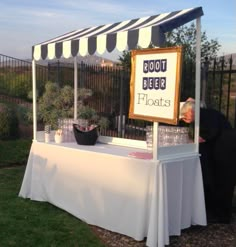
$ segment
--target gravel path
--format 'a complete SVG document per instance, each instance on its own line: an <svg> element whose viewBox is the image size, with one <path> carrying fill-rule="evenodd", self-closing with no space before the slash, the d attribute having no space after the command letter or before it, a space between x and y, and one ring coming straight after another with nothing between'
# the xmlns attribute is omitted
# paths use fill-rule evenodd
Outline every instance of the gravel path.
<svg viewBox="0 0 236 247"><path fill-rule="evenodd" d="M170 243L169 247L236 247L236 212L234 215L233 222L230 224L210 224L206 227L198 226L194 226L190 228L186 229L182 231L181 236L174 236L170 237ZM107 247L145 247L145 240L140 242L136 241L129 237L120 234L105 230L101 228L93 226L90 226L95 233Z"/></svg>
<svg viewBox="0 0 236 247"><path fill-rule="evenodd" d="M170 237L170 243L167 247L236 247L236 195L235 193L234 201L233 205L234 205L233 215L231 224L209 224L206 226L193 226L189 228L181 231L181 236L174 236ZM107 247L145 247L146 240L142 241L136 241L131 238L120 234L105 230L101 228L94 226L90 226L93 231L101 240Z"/></svg>

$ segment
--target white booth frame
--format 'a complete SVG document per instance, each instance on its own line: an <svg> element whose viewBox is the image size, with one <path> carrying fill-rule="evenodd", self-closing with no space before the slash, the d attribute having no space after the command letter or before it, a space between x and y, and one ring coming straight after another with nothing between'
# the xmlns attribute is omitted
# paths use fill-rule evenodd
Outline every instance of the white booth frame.
<svg viewBox="0 0 236 247"><path fill-rule="evenodd" d="M181 145L164 147L158 147L158 122L154 122L153 127L153 136L154 134L153 143L153 160L157 160L161 155L161 157L180 156L198 153L199 133L200 107L200 97L201 59L201 16L196 19L196 65L195 82L195 118L194 139L194 143L190 144ZM33 57L32 62L32 66L33 100L33 141L38 141L37 132L37 101L36 78L36 61ZM127 139L119 138L115 138L104 136L100 136L99 139L102 142L109 144L121 145L123 146L138 147L144 149L146 148L146 144L144 141L130 140L127 143ZM74 119L77 119L77 100L78 78L77 57L74 57Z"/></svg>
<svg viewBox="0 0 236 247"><path fill-rule="evenodd" d="M101 136L99 140L105 143L87 147L73 143L43 143L37 132L37 105L36 82L36 61L39 57L38 48L32 62L33 86L33 140L24 177L19 196L38 201L46 201L64 210L87 223L129 236L139 241L146 238L146 245L152 247L163 247L169 244L169 236L181 234L181 230L194 225L206 225L206 220L204 194L201 167L198 151L200 87L200 18L195 15L200 13L194 13L194 19L197 19L196 82L195 98L196 102L195 131L194 143L182 145L163 147L158 148L158 123L154 121L154 133L153 158L144 160L135 158L129 154L141 150L136 148L146 149L146 143L142 141ZM74 57L74 119L77 119L77 90L78 86L77 75L77 58ZM45 47L43 42L41 58L45 59ZM49 51L49 57L53 57ZM65 54L69 53L67 48Z"/></svg>

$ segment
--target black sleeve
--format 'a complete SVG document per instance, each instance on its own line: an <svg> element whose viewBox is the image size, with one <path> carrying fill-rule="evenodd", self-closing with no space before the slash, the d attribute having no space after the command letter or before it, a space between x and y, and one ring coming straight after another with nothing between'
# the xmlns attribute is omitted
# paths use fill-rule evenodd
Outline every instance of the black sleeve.
<svg viewBox="0 0 236 247"><path fill-rule="evenodd" d="M200 111L200 136L203 138L207 141L213 141L217 139L221 134L224 130L228 129L232 129L232 128L230 124L224 115L218 111L211 109L205 108L201 108Z"/></svg>

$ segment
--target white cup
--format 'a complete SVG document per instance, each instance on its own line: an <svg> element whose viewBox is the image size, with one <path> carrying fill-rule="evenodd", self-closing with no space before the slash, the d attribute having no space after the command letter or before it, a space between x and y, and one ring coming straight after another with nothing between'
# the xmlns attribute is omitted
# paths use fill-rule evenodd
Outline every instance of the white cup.
<svg viewBox="0 0 236 247"><path fill-rule="evenodd" d="M56 133L54 137L55 143L59 144L63 142L63 135L58 135Z"/></svg>

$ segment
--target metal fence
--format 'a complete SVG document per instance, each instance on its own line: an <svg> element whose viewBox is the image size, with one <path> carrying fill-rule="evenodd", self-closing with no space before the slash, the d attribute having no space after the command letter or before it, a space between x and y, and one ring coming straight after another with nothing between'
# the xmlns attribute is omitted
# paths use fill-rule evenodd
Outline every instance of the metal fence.
<svg viewBox="0 0 236 247"><path fill-rule="evenodd" d="M228 118L232 125L236 128L236 57L230 56L217 58L212 61L205 60L203 64L202 71L202 98L205 102L208 107L214 108L220 111Z"/></svg>
<svg viewBox="0 0 236 247"><path fill-rule="evenodd" d="M30 100L29 94L32 90L32 71L31 62L18 59L0 54L0 93L1 97L7 96L12 98L13 102L16 101ZM37 65L37 83L43 87L43 83L48 79L47 67L43 66Z"/></svg>
<svg viewBox="0 0 236 247"><path fill-rule="evenodd" d="M79 87L91 88L94 93L93 100L88 103L97 110L100 114L109 118L111 123L110 127L105 134L109 136L113 136L136 139L145 139L145 127L148 122L141 120L133 120L128 118L129 104L129 93L130 71L124 70L119 67L102 67L99 65L91 65L80 63L78 66L78 79ZM232 56L228 58L224 57L210 61L206 60L202 65L202 89L201 96L206 105L219 110L225 114L235 128L236 126L236 77L235 62ZM21 60L0 54L0 102L9 102L21 106L26 106L31 110L32 72L31 62ZM73 86L74 80L74 71L73 64L58 61L44 65L37 64L36 68L37 80L37 92L39 96L42 95L46 81L57 82L60 86L67 85ZM181 83L181 99L182 101L189 97L194 97L195 73L195 64L183 64L182 80Z"/></svg>
<svg viewBox="0 0 236 247"><path fill-rule="evenodd" d="M92 107L102 116L107 117L110 121L110 127L104 134L110 136L137 139L143 139L144 135L145 121L141 121L128 119L129 103L129 93L130 71L124 70L120 67L103 67L99 65L91 65L80 63L78 66L78 88L90 88L93 92L92 100L88 101L88 104ZM50 81L56 81L60 86L69 85L73 86L74 80L74 70L73 65L57 62L49 64L50 77Z"/></svg>

